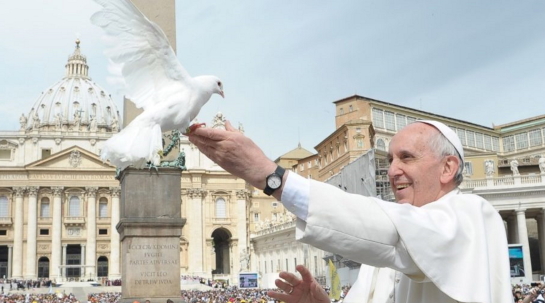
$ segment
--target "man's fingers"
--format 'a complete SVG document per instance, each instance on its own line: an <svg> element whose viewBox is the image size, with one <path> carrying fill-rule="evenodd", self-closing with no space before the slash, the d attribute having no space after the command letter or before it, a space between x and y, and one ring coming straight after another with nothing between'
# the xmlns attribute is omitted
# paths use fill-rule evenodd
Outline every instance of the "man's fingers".
<svg viewBox="0 0 545 303"><path fill-rule="evenodd" d="M268 291L267 294L270 297L279 301L284 302L290 302L291 296L291 295L284 293L273 291Z"/></svg>
<svg viewBox="0 0 545 303"><path fill-rule="evenodd" d="M188 135L189 138L198 136L208 138L215 141L221 141L227 139L230 133L223 130L201 127L196 129Z"/></svg>
<svg viewBox="0 0 545 303"><path fill-rule="evenodd" d="M281 272L279 275L279 277L291 285L297 285L299 281L299 280L294 274L287 272Z"/></svg>
<svg viewBox="0 0 545 303"><path fill-rule="evenodd" d="M227 131L239 131L233 127L229 120L228 119L225 123L225 127Z"/></svg>
<svg viewBox="0 0 545 303"><path fill-rule="evenodd" d="M301 265L297 265L296 268L296 269L301 275L303 281L312 281L313 279L313 278L310 272L305 266Z"/></svg>
<svg viewBox="0 0 545 303"><path fill-rule="evenodd" d="M291 292L293 288L292 284L285 282L279 279L276 279L275 281L275 285L280 289L287 293L289 293Z"/></svg>

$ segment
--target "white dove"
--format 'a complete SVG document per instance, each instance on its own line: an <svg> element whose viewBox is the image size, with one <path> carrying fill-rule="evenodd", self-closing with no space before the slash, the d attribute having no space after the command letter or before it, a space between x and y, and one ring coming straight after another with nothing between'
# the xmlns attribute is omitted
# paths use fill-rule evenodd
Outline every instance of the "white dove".
<svg viewBox="0 0 545 303"><path fill-rule="evenodd" d="M190 123L214 93L224 96L222 83L216 76L200 76L192 78L179 62L164 33L159 26L149 20L128 0L94 0L104 8L91 16L91 22L104 30L111 47L104 52L108 58L116 64L122 65L122 75L125 81L127 97L144 111L133 120L129 125L106 141L100 156L104 161L108 160L122 170L131 165L137 168L144 168L149 161L158 166L159 155L162 151L162 132L177 129L187 133Z"/></svg>

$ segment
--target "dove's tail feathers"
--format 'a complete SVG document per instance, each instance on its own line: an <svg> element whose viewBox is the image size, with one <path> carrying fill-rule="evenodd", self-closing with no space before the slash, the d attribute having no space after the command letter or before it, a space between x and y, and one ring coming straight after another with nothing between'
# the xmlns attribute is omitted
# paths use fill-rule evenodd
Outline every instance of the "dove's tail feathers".
<svg viewBox="0 0 545 303"><path fill-rule="evenodd" d="M131 165L139 169L144 168L149 161L158 166L160 159L158 153L162 148L162 135L161 128L158 124L150 125L139 125L134 121L126 127L126 128L106 141L101 153L101 157L104 161L108 160L114 165L122 170Z"/></svg>

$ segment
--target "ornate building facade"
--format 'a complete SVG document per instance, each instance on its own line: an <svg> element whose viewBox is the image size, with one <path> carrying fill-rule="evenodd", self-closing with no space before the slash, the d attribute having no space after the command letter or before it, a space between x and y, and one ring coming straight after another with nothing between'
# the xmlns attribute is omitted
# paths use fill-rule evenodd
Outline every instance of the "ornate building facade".
<svg viewBox="0 0 545 303"><path fill-rule="evenodd" d="M19 131L0 131L0 276L29 279L48 278L58 281L90 279L120 279L120 244L116 226L119 221L120 188L115 176L115 167L103 162L98 156L105 141L120 130L121 116L109 94L89 77L86 57L82 54L78 41L75 50L68 60L65 77L44 91L37 99L33 107L21 116ZM177 149L185 151L187 171L181 172L182 196L180 203L182 216L187 220L182 232L180 257L182 274L225 280L236 282L240 271L250 271L251 262L246 255L251 251L249 236L253 225L249 224L250 200L254 192L243 180L230 175L203 155L183 137ZM213 120L213 127L224 127L225 118L220 113ZM273 200L268 197L260 197L262 205L271 204Z"/></svg>

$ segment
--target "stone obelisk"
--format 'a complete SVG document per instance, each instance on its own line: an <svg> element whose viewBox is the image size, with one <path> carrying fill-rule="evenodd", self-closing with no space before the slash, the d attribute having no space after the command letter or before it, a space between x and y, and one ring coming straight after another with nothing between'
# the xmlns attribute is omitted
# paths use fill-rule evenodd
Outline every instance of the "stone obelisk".
<svg viewBox="0 0 545 303"><path fill-rule="evenodd" d="M121 188L120 215L120 220L117 226L121 242L122 278L122 294L121 303L143 302L148 299L153 303L164 303L169 298L175 303L185 302L181 299L180 284L180 238L185 219L181 219L181 170L174 168L161 168L158 172L154 170L139 170L128 168L121 172L120 177ZM163 29L174 50L176 50L175 23L175 0L158 0L154 1L140 0L131 0L147 18L156 23ZM141 111L135 107L133 103L126 99L124 103L124 126L128 125Z"/></svg>

